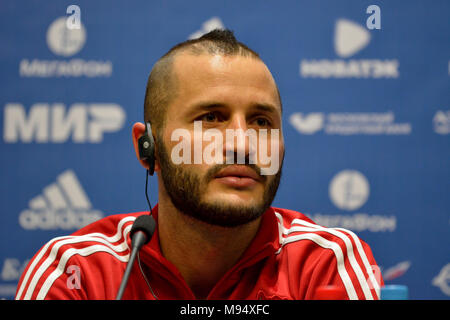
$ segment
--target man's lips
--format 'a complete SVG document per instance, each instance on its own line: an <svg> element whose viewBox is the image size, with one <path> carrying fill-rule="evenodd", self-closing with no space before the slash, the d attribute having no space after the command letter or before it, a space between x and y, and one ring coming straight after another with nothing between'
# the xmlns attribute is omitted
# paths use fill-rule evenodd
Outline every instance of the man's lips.
<svg viewBox="0 0 450 320"><path fill-rule="evenodd" d="M252 169L247 166L243 165L232 165L225 168L218 173L215 177L220 182L232 187L242 188L249 187L254 185L258 182L262 180L260 176Z"/></svg>
<svg viewBox="0 0 450 320"><path fill-rule="evenodd" d="M232 176L242 178L249 178L260 181L261 177L252 169L247 166L243 165L230 165L221 170L215 177L217 178L226 177Z"/></svg>

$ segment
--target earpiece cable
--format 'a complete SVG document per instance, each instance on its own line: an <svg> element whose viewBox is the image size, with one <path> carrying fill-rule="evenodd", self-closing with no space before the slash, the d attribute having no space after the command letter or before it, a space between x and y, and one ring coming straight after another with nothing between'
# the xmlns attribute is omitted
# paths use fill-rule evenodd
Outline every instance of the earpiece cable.
<svg viewBox="0 0 450 320"><path fill-rule="evenodd" d="M153 290L143 270L141 263L140 257L140 253L138 252L137 256L138 264L139 268L144 279L149 289L155 300L159 300L158 299Z"/></svg>
<svg viewBox="0 0 450 320"><path fill-rule="evenodd" d="M145 193L147 201L149 208L150 215L152 215L152 206L151 206L148 194L148 182L149 170L147 170L146 173L145 191Z"/></svg>
<svg viewBox="0 0 450 320"><path fill-rule="evenodd" d="M155 300L159 300L158 299L153 290L143 270L143 269L141 264L140 255L138 251L137 257L139 268L142 275L151 293L155 299ZM149 199L148 192L148 182L149 170L147 170L146 173L145 192L146 197L147 201L149 207L150 215L152 215L152 207Z"/></svg>

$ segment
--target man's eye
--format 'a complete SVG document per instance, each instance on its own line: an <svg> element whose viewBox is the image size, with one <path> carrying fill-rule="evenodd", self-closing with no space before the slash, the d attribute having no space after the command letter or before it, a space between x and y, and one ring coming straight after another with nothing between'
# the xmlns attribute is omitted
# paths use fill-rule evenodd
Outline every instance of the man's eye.
<svg viewBox="0 0 450 320"><path fill-rule="evenodd" d="M200 120L208 122L213 122L217 120L217 117L215 113L209 112L211 113L208 113L200 117Z"/></svg>
<svg viewBox="0 0 450 320"><path fill-rule="evenodd" d="M265 127L266 127L270 125L270 123L267 119L263 118L258 118L256 119L256 123L258 126Z"/></svg>

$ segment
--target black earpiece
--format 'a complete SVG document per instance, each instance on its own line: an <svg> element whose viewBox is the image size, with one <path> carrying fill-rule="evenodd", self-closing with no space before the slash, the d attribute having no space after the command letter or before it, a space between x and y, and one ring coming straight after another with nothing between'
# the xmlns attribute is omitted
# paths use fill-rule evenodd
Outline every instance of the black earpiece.
<svg viewBox="0 0 450 320"><path fill-rule="evenodd" d="M152 130L150 122L145 122L146 129L144 133L138 140L139 154L140 160L146 161L149 165L148 171L150 175L154 175L155 159L155 144L154 139L152 134Z"/></svg>

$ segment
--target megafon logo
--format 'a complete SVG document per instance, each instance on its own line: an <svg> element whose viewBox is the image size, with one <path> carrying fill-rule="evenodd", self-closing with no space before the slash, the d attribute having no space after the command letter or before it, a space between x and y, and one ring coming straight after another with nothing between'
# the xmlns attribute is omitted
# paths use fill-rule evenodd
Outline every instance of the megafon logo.
<svg viewBox="0 0 450 320"><path fill-rule="evenodd" d="M86 39L86 31L84 25L80 22L80 29L68 29L66 23L67 17L60 17L53 22L48 28L46 38L48 47L54 54L62 56L67 57L71 56L79 52L83 47L85 43Z"/></svg>
<svg viewBox="0 0 450 320"><path fill-rule="evenodd" d="M337 59L333 60L325 59L301 59L299 71L302 78L399 78L399 62L395 59L387 59L383 60L379 59L345 59L357 54L370 44L371 36L368 30L356 23L346 19L340 19L336 21L334 37L334 47L336 55L343 59Z"/></svg>
<svg viewBox="0 0 450 320"><path fill-rule="evenodd" d="M364 205L369 197L370 189L367 178L361 173L355 170L343 170L334 176L329 185L329 196L332 201L339 209L351 211L358 209Z"/></svg>
<svg viewBox="0 0 450 320"><path fill-rule="evenodd" d="M104 133L108 133L115 132L121 129L125 120L125 113L120 105L109 103L94 103L90 104L78 103L71 105L67 110L65 105L61 103L47 104L49 103L37 103L32 105L27 114L24 106L19 103L7 103L4 109L4 131L3 135L5 143L15 143L19 142L28 143L34 142L41 143L62 143L67 142L71 137L73 142L78 143L90 142L91 143L99 143L103 141Z"/></svg>
<svg viewBox="0 0 450 320"><path fill-rule="evenodd" d="M19 73L21 77L79 77L83 76L88 77L111 77L113 67L111 61L87 60L80 59L60 60L43 60L34 58L30 59L26 58L21 60L19 67ZM49 50L54 54L66 58L70 57L80 52L86 43L87 35L86 29L80 21L80 28L68 28L66 21L68 17L59 17L49 25L46 35L46 40Z"/></svg>
<svg viewBox="0 0 450 320"><path fill-rule="evenodd" d="M379 214L372 214L356 211L361 209L366 203L369 198L370 192L370 187L368 179L361 172L351 169L345 169L334 175L330 182L328 191L331 202L338 208L347 212L342 214L340 213L307 213L308 216L318 224L329 227L338 227L343 228L357 232L369 231L370 232L395 232L397 225L397 220L395 215Z"/></svg>
<svg viewBox="0 0 450 320"><path fill-rule="evenodd" d="M79 229L103 217L102 211L92 209L91 203L75 174L72 170L66 170L58 176L55 183L52 183L44 188L42 194L31 199L29 203L29 208L22 211L19 216L19 223L23 229L32 230Z"/></svg>

